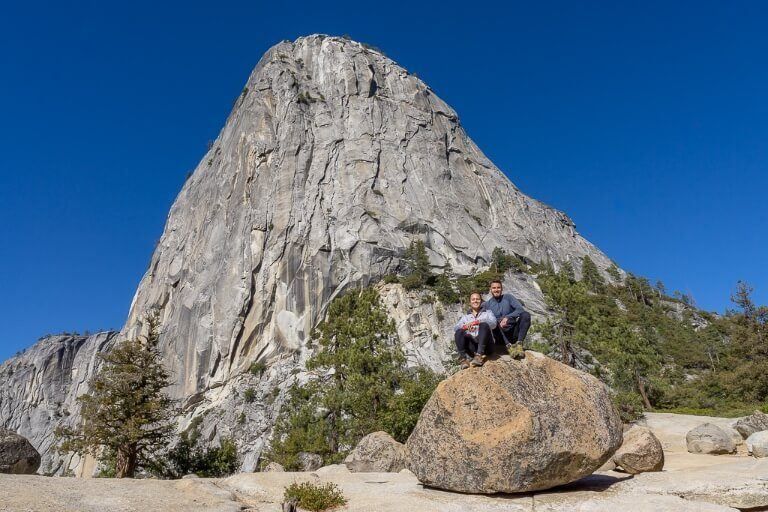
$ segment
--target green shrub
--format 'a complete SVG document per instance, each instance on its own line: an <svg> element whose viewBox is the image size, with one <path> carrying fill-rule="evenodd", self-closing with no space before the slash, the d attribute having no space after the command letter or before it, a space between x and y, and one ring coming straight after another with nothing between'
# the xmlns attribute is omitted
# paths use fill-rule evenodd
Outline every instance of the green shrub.
<svg viewBox="0 0 768 512"><path fill-rule="evenodd" d="M255 361L250 364L249 371L253 376L261 377L267 367L265 363L261 361Z"/></svg>
<svg viewBox="0 0 768 512"><path fill-rule="evenodd" d="M383 281L386 284L395 284L400 282L400 281L399 277L395 274L389 274L384 276Z"/></svg>
<svg viewBox="0 0 768 512"><path fill-rule="evenodd" d="M166 454L154 461L153 465L147 468L154 475L165 478L180 478L187 474L195 474L200 477L215 478L231 475L239 470L240 462L236 446L231 438L223 438L218 446L210 447L204 449L198 446L199 436L195 430L193 437L185 431L181 436L177 445Z"/></svg>
<svg viewBox="0 0 768 512"><path fill-rule="evenodd" d="M284 501L289 502L293 501L301 508L315 512L323 511L346 504L347 500L344 496L340 488L334 483L328 483L324 485L316 485L309 482L294 483L287 487L284 492Z"/></svg>
<svg viewBox="0 0 768 512"><path fill-rule="evenodd" d="M629 392L625 392L623 393L618 393L613 395L613 400L623 423L628 423L636 420L643 416L643 405L641 397L635 393Z"/></svg>
<svg viewBox="0 0 768 512"><path fill-rule="evenodd" d="M251 403L255 401L256 396L256 392L254 388L250 387L244 391L244 399L246 403Z"/></svg>

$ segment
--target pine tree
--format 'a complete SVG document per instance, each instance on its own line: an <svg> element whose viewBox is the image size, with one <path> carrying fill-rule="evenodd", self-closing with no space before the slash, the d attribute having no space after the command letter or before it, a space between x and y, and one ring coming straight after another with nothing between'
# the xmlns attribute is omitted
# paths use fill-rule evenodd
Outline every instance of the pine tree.
<svg viewBox="0 0 768 512"><path fill-rule="evenodd" d="M165 447L174 429L175 408L173 401L162 391L170 384L168 372L163 367L157 346L159 335L159 316L155 313L147 316L148 336L122 342L107 353L99 355L105 362L89 383L89 392L77 398L81 408L81 423L76 428L60 427L54 432L60 440L59 451L99 456L103 451L114 453L116 458L116 478L133 477L137 465L147 460L152 453Z"/></svg>
<svg viewBox="0 0 768 512"><path fill-rule="evenodd" d="M413 240L406 252L404 258L405 273L402 282L403 286L409 290L422 288L432 283L434 277L431 270L431 267L424 242L421 240Z"/></svg>
<svg viewBox="0 0 768 512"><path fill-rule="evenodd" d="M743 281L738 281L735 293L731 295L731 301L741 309L745 317L749 319L754 317L757 308L751 297L754 290L749 284Z"/></svg>
<svg viewBox="0 0 768 512"><path fill-rule="evenodd" d="M611 277L614 281L618 282L621 281L621 274L619 270L619 269L615 263L613 263L608 267L607 272Z"/></svg>
<svg viewBox="0 0 768 512"><path fill-rule="evenodd" d="M583 257L582 264L582 279L592 291L597 291L602 290L605 284L605 281L594 262L588 255Z"/></svg>

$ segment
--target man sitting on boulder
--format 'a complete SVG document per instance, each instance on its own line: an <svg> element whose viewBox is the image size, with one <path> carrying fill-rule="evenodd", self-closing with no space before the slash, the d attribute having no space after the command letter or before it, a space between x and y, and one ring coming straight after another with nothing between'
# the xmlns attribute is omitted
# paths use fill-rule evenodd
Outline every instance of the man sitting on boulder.
<svg viewBox="0 0 768 512"><path fill-rule="evenodd" d="M491 332L496 326L496 320L493 314L482 306L482 295L478 292L472 292L469 297L470 309L459 321L454 328L455 335L454 339L459 357L460 368L465 369L471 366L483 366L487 349L493 342Z"/></svg>
<svg viewBox="0 0 768 512"><path fill-rule="evenodd" d="M521 359L526 356L522 345L531 324L531 316L523 307L521 303L511 294L504 294L502 282L494 279L490 284L490 292L491 296L484 304L485 308L491 311L497 319L497 326L491 331L496 344L505 346L508 353L515 359Z"/></svg>

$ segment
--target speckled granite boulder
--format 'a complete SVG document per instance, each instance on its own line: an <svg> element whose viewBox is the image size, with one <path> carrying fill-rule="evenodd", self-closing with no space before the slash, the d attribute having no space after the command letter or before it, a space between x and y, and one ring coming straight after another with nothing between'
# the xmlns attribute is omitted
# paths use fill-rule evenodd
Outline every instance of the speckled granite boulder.
<svg viewBox="0 0 768 512"><path fill-rule="evenodd" d="M546 489L571 482L590 474L602 466L622 443L622 425L606 387L595 378L530 350L525 359L517 361L506 358L488 362L482 367L461 371L441 382L425 406L417 424L407 443L409 469L426 485L449 490L472 493L523 492Z"/></svg>
<svg viewBox="0 0 768 512"><path fill-rule="evenodd" d="M716 454L727 454L736 452L736 445L730 434L723 429L711 423L705 423L688 432L686 439L687 448L690 453Z"/></svg>
<svg viewBox="0 0 768 512"><path fill-rule="evenodd" d="M662 445L650 429L640 426L634 426L624 433L623 443L613 456L614 463L626 472L632 474L647 472L662 471L665 460Z"/></svg>

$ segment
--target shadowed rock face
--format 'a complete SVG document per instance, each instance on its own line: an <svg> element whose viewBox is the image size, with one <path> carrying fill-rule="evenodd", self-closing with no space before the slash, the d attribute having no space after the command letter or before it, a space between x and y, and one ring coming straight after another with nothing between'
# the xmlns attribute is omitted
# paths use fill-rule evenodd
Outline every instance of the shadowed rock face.
<svg viewBox="0 0 768 512"><path fill-rule="evenodd" d="M571 482L590 474L608 460L622 442L622 425L605 386L595 378L529 350L524 361L502 359L488 362L482 367L461 371L441 383L424 408L417 424L406 444L410 468L423 484L449 490L472 493L523 492L546 489Z"/></svg>

